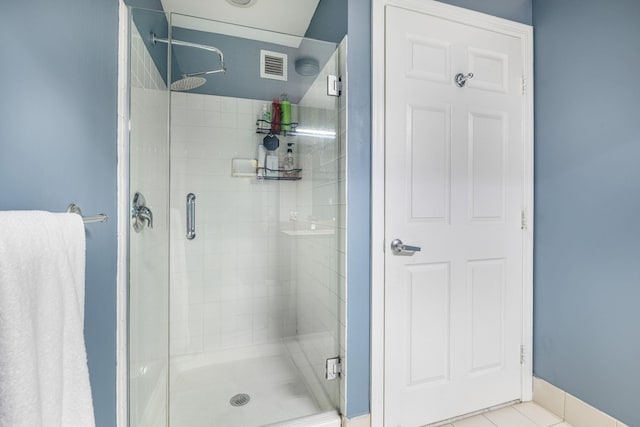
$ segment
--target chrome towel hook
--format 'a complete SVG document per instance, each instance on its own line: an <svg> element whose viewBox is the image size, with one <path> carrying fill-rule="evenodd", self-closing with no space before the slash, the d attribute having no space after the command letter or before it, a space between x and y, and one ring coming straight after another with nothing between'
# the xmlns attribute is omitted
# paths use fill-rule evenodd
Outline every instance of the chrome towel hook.
<svg viewBox="0 0 640 427"><path fill-rule="evenodd" d="M468 80L474 77L474 73L469 73L466 75L461 74L463 73L458 73L455 77L455 82L457 86L461 88L464 87L467 81Z"/></svg>

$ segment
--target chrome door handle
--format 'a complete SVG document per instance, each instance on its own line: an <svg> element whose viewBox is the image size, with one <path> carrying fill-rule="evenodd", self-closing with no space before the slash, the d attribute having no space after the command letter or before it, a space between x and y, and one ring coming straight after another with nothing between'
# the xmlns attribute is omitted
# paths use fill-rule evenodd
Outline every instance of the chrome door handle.
<svg viewBox="0 0 640 427"><path fill-rule="evenodd" d="M415 246L404 245L400 239L394 239L391 243L391 249L393 253L397 255L400 254L412 254L416 252L420 252L422 248Z"/></svg>
<svg viewBox="0 0 640 427"><path fill-rule="evenodd" d="M188 193L186 200L186 222L187 226L186 235L187 239L191 240L196 237L195 228L195 202L196 196L192 193Z"/></svg>

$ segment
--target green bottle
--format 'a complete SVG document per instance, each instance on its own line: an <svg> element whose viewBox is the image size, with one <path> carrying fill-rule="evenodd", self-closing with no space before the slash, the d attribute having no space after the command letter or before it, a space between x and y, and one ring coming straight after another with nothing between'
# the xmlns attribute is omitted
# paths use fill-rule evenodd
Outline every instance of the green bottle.
<svg viewBox="0 0 640 427"><path fill-rule="evenodd" d="M291 104L287 98L287 93L281 95L281 103L280 101L281 109L281 128L285 133L291 131Z"/></svg>

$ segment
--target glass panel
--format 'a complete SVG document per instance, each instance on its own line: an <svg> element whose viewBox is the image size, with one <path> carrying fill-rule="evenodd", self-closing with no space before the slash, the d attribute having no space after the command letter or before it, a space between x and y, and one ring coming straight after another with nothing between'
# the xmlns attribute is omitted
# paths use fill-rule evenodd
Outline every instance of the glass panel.
<svg viewBox="0 0 640 427"><path fill-rule="evenodd" d="M222 51L227 72L206 75L204 84L185 92L171 91L171 180L170 249L171 253L170 294L170 426L211 425L261 425L338 409L340 380L325 381L325 359L340 355L339 281L343 255L341 219L344 211L340 166L344 153L340 143L339 98L327 95L327 74L338 75L338 45L172 14L171 81L183 79L184 75L220 69L221 58L215 51L178 45L179 41L212 46ZM282 53L287 55L287 80L260 78L261 50L268 50L276 69ZM280 133L270 137L274 96L282 109L291 111L280 125ZM187 239L187 194L195 194L195 239ZM261 144L274 151L258 149Z"/></svg>
<svg viewBox="0 0 640 427"><path fill-rule="evenodd" d="M168 330L168 201L169 175L168 114L168 92L166 84L167 45L151 45L148 34L153 31L167 38L168 22L164 13L131 8L130 42L130 203L136 193L142 194L153 220L153 227L141 216L143 227L138 233L131 226L129 235L129 426L167 426Z"/></svg>

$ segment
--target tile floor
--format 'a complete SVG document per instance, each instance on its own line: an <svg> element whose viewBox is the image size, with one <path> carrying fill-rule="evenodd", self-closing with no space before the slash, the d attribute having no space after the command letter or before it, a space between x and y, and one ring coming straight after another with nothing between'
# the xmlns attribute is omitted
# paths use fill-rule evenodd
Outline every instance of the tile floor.
<svg viewBox="0 0 640 427"><path fill-rule="evenodd" d="M534 402L527 402L518 404L457 421L443 427L552 427L572 427L572 426Z"/></svg>

